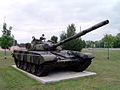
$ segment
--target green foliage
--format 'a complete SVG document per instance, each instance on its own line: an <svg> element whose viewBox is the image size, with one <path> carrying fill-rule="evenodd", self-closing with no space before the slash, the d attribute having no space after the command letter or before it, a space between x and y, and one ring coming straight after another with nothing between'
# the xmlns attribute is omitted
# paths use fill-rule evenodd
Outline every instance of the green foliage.
<svg viewBox="0 0 120 90"><path fill-rule="evenodd" d="M115 36L114 38L110 33L110 35L106 34L104 37L103 39L102 37L102 42L104 43L104 47L108 47L113 48L115 40Z"/></svg>
<svg viewBox="0 0 120 90"><path fill-rule="evenodd" d="M76 39L63 44L62 47L63 49L70 50L81 51L81 50L83 46L82 40L79 38ZM63 32L62 33L60 36L60 41L61 41L72 36L76 34L76 32L75 34L76 29L74 24L72 24L68 26L67 29L67 33Z"/></svg>
<svg viewBox="0 0 120 90"><path fill-rule="evenodd" d="M120 33L118 33L115 38L114 47L116 48L120 48Z"/></svg>
<svg viewBox="0 0 120 90"><path fill-rule="evenodd" d="M13 41L14 39L11 35L11 31L12 27L10 26L8 30L7 28L7 24L5 23L4 22L3 27L2 33L3 33L1 37L0 38L0 46L4 49L11 47L13 45Z"/></svg>
<svg viewBox="0 0 120 90"><path fill-rule="evenodd" d="M1 48L6 49L11 46L13 45L13 38L12 37L2 36L0 39L0 44Z"/></svg>
<svg viewBox="0 0 120 90"><path fill-rule="evenodd" d="M58 37L56 36L52 36L51 39L51 41L55 41L53 42L57 43Z"/></svg>
<svg viewBox="0 0 120 90"><path fill-rule="evenodd" d="M95 46L95 42L91 41L86 41L86 47L89 48L93 48Z"/></svg>
<svg viewBox="0 0 120 90"><path fill-rule="evenodd" d="M5 22L3 25L3 30L2 31L3 35L1 36L11 36L11 32L12 28L11 25L8 30L7 28L7 24Z"/></svg>
<svg viewBox="0 0 120 90"><path fill-rule="evenodd" d="M94 44L95 47L99 48L100 46L100 42L99 41L95 41Z"/></svg>
<svg viewBox="0 0 120 90"><path fill-rule="evenodd" d="M85 40L82 40L82 48L86 48L86 45Z"/></svg>
<svg viewBox="0 0 120 90"><path fill-rule="evenodd" d="M115 36L120 37L120 33L119 33Z"/></svg>

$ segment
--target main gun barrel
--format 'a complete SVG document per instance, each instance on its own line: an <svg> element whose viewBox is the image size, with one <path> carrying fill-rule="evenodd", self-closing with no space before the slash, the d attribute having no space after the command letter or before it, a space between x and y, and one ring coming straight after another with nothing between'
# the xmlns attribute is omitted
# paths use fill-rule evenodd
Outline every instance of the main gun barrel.
<svg viewBox="0 0 120 90"><path fill-rule="evenodd" d="M59 42L53 45L52 48L56 48L56 47L61 45L67 42L82 36L88 33L89 32L90 32L96 29L105 25L109 23L109 20L104 20L106 21L103 21L91 27L80 32L68 38L66 38L66 39Z"/></svg>

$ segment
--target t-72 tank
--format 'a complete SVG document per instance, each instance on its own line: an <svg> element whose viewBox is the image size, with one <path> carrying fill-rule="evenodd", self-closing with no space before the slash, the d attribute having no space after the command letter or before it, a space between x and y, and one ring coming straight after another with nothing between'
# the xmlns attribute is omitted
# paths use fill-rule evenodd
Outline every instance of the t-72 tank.
<svg viewBox="0 0 120 90"><path fill-rule="evenodd" d="M94 57L90 53L86 53L75 51L66 50L62 50L60 46L61 45L72 40L80 37L86 34L87 33L92 31L96 29L109 23L109 21L107 20L105 20L87 29L80 32L75 35L57 43L47 42L44 41L45 38L43 37L44 35L39 39L35 39L35 37L33 37L33 39L31 43L27 43L26 46L27 50L14 50L13 53L14 60L17 67L23 70L38 76L44 76L48 75L51 70L58 68L73 70L74 71L81 72L88 68L88 67L91 63L91 62Z"/></svg>

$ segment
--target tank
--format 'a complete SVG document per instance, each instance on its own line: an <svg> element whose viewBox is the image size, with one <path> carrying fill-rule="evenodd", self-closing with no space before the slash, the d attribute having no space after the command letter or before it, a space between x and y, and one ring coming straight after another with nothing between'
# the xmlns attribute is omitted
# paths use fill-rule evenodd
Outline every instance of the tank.
<svg viewBox="0 0 120 90"><path fill-rule="evenodd" d="M38 76L45 76L49 74L49 72L52 72L52 70L57 69L66 69L71 70L77 72L81 72L87 69L91 63L94 56L90 53L85 53L77 51L64 50L59 46L65 43L80 37L96 29L109 23L109 21L107 20L105 20L89 28L78 33L77 34L70 37L62 41L56 42L58 43L50 42L46 42L44 37L44 33L40 39L36 39L35 37L31 37L34 39L30 42L32 43L26 43L26 50L14 50L12 55L13 55L14 60L17 67L23 70Z"/></svg>

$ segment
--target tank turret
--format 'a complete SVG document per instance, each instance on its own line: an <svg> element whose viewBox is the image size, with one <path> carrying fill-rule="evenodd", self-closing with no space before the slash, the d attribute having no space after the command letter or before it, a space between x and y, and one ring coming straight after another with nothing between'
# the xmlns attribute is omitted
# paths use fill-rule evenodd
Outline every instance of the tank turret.
<svg viewBox="0 0 120 90"><path fill-rule="evenodd" d="M54 44L55 43L49 42L41 41L46 39L43 37L44 35L43 33L42 37L39 38L41 39L37 39L33 38L33 41L31 43L27 43L26 46L26 47L28 50L32 50L33 52L33 50L38 51L43 51L56 50L56 49L61 50L60 46L59 48L58 46L59 46L74 39L78 38L96 29L105 25L109 23L109 22L109 21L107 20L103 21L87 29L82 31L83 32L80 32L75 35L64 40Z"/></svg>

